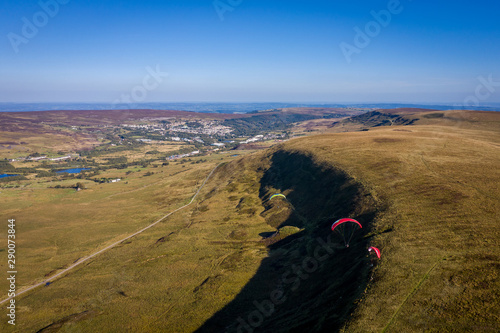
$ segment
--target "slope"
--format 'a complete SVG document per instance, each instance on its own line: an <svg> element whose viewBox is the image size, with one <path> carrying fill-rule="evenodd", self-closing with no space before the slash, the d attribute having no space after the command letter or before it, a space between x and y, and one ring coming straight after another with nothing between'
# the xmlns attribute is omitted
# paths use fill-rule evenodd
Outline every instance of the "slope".
<svg viewBox="0 0 500 333"><path fill-rule="evenodd" d="M458 112L453 115L423 117L436 111L411 115L419 119L410 126L382 126L362 132L321 135L293 140L270 150L239 159L220 167L201 193L194 209L172 217L91 262L47 288L19 299L19 315L30 320L19 321L18 331L56 330L71 331L141 331L188 332L197 331L327 332L343 330L347 332L496 331L500 329L498 297L500 288L499 198L500 126L499 114ZM365 227L355 235L348 250L330 232L331 221L346 216L357 218ZM165 198L182 184L160 184L143 195ZM382 249L382 260L373 260L365 250L370 244ZM269 201L270 194L286 194L287 200ZM193 170L190 180L204 178ZM123 223L130 223L130 218L123 217ZM162 208L151 205L156 213Z"/></svg>
<svg viewBox="0 0 500 333"><path fill-rule="evenodd" d="M425 124L401 127L393 126L366 132L308 138L290 143L290 148L315 152L321 159L335 164L366 186L374 196L382 199L387 205L385 212L376 222L372 244L382 249L383 258L375 269L365 296L359 303L352 319L346 327L345 332L372 332L385 330L389 332L434 331L498 331L500 325L498 299L500 288L500 237L498 231L500 211L499 182L500 145L499 114L491 113L472 114L477 118L469 121L471 113L457 112L459 120L441 119L443 125L425 117Z"/></svg>
<svg viewBox="0 0 500 333"><path fill-rule="evenodd" d="M317 136L290 141L272 153L272 164L266 170L260 183L273 185L261 197L276 191L286 194L294 209L287 214L280 212L263 216L281 215L286 218L283 225L295 225L304 230L271 245L270 257L263 261L257 273L236 298L203 326L200 332L226 329L230 331L297 332L306 330L322 332L337 331L339 321L346 320L343 332L480 331L498 331L500 327L498 298L500 289L500 236L498 231L500 211L499 182L500 114L492 112L402 110L399 116L413 126L387 126L364 132ZM373 222L373 229L361 239L357 239L359 247L366 249L368 242L382 249L382 260L367 273L368 257L360 252L343 252L344 259L364 268L354 272L360 279L348 275L354 271L340 261L327 261L324 268L310 263L311 253L301 249L301 243L310 251L315 251L310 235L328 231L328 225L317 218L329 207L331 216L341 213L357 216L354 211L336 209L350 206L324 196L324 188L330 188L345 200L357 197L343 187L332 187L328 179L339 171L374 199L366 201L360 206L380 214L369 214L365 222ZM330 171L311 174L311 170L303 167L305 157L317 168ZM300 278L287 285L290 270ZM281 303L282 299L290 300L293 305ZM296 261L288 257L289 252L294 253ZM348 321L349 312L354 305L355 309ZM296 191L306 187L315 191ZM356 287L365 290L356 295ZM309 206L311 198L317 206ZM279 228L280 224L273 221L272 225ZM298 283L306 281L307 288Z"/></svg>

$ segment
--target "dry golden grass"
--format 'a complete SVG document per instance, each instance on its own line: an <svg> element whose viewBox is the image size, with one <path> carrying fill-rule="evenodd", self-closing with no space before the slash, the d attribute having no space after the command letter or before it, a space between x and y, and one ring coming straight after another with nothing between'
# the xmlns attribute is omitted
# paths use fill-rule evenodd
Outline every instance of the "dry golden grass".
<svg viewBox="0 0 500 333"><path fill-rule="evenodd" d="M496 125L488 118L484 127L464 120L456 126L443 126L431 125L383 128L367 132L311 137L290 142L285 148L312 153L316 159L337 165L364 184L377 197L388 204L386 211L375 223L375 236L371 242L382 249L382 259L373 272L372 280L352 319L346 327L345 332L367 332L464 331L498 331L500 327L498 298L500 290L500 235L498 231L500 211L500 145L500 129L496 115Z"/></svg>
<svg viewBox="0 0 500 333"><path fill-rule="evenodd" d="M191 331L197 328L219 308L225 305L252 276L266 252L258 234L266 223L259 217L230 211L237 203L227 198L232 194L220 188L226 184L219 184L220 176L215 176L208 185L210 191L223 191L224 197L205 196L196 205L174 215L157 226L90 261L48 287L43 287L18 299L18 324L14 331L34 331L66 318L65 328L87 331L154 331L166 326L170 332ZM163 174L146 177L134 176L125 183L95 185L84 191L62 190L32 190L23 207L18 192L10 191L10 199L6 204L9 209L1 218L16 217L18 224L19 272L24 272L18 282L18 287L41 279L45 274L71 263L77 259L145 226L172 210L186 203L213 167L222 160L220 155L212 155L207 163L182 165L173 164L167 167L150 169L154 171L164 170ZM225 295L212 300L213 285ZM1 330L13 331L5 322L0 322ZM259 221L257 225L247 224L249 218ZM71 316L88 310L90 314ZM6 284L2 281L1 290L5 290Z"/></svg>
<svg viewBox="0 0 500 333"><path fill-rule="evenodd" d="M0 132L0 142L12 142L18 144L2 144L0 147L0 158L25 157L30 154L36 152L42 153L64 151L76 151L91 148L101 143L98 140L89 136L72 133L54 133L50 132L44 133L40 133L27 131L13 132L4 132Z"/></svg>
<svg viewBox="0 0 500 333"><path fill-rule="evenodd" d="M354 207L353 214L376 208L379 215L363 222L371 223L371 230L351 248L362 252L367 243L381 248L382 258L371 271L365 252L356 258L367 276L344 281L343 265L320 268L304 288L321 288L310 293L306 290L276 314L266 324L278 333L294 326L297 330L328 331L328 323L348 320L344 332L416 332L499 331L500 253L499 217L500 213L500 130L498 115L453 111L444 116L407 115L421 119L413 126L393 126L362 132L321 135L292 140L269 151L259 152L222 166L209 182L194 205L170 217L155 227L94 259L47 287L40 288L18 299L18 324L15 329L0 321L1 332L32 332L47 326L73 332L189 332L212 325L210 318L222 319L225 324L234 324L236 317L222 318L218 314L244 315L253 308L241 306L273 289L276 277L270 267L303 258L295 241L311 232L329 234L329 222L310 217L321 212L344 211L340 206L352 193L365 195L361 207ZM212 155L206 164L172 164L163 168L150 168L156 175L141 177L146 171L131 174L127 183L94 185L82 192L46 189L43 184L33 184L29 188L2 190L2 219L18 218L20 284L27 284L137 229L185 203L210 170L220 161L221 155ZM365 189L361 192L353 192L353 187L345 186L331 195L338 201L321 202L329 189L321 188L322 178L317 178L305 192L275 183L266 187L264 176L274 166L274 174L287 170L276 179L284 182L328 175L329 171L342 170ZM261 236L273 234L280 225L283 219L282 235L291 240L285 247L275 243L270 255ZM328 297L362 286L352 317L347 317L353 304ZM265 202L267 195L283 190L291 197L290 206L274 208ZM302 176L295 164L285 158L311 160L321 173ZM324 313L310 312L306 309L319 303ZM347 310L332 320L331 310ZM121 174L115 170L108 173L114 177ZM0 280L0 290L5 290L6 284ZM271 162L274 155L284 160ZM301 204L316 208L303 210ZM301 295L317 295L300 300ZM5 240L5 232L0 230L0 237ZM6 270L2 260L0 270Z"/></svg>

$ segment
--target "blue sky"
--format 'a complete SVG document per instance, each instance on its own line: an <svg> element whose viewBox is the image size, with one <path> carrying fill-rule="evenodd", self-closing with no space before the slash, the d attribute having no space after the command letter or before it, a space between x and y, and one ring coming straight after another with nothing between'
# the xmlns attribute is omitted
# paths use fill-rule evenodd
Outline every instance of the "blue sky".
<svg viewBox="0 0 500 333"><path fill-rule="evenodd" d="M88 1L78 0L1 1L0 17L0 102L89 102L112 103L128 95L136 102L359 102L460 103L471 97L483 103L500 102L500 4L492 1L448 1L404 0L366 1L220 0L192 1L188 0ZM371 11L390 13L390 22L376 23ZM369 36L356 45L356 26L366 35L367 24ZM350 45L358 50L346 57L340 45ZM155 81L150 73L155 70L168 74ZM29 30L26 25L33 25L37 31Z"/></svg>

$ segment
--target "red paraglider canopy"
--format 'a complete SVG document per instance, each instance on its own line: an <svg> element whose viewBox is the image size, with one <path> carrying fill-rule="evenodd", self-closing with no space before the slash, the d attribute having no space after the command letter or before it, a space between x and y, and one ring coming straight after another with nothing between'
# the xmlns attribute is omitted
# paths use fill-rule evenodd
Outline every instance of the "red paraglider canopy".
<svg viewBox="0 0 500 333"><path fill-rule="evenodd" d="M354 234L358 227L362 229L362 225L357 221L353 219L349 218L344 218L337 220L331 227L332 231L336 231L341 235L343 240L346 247L347 249L349 246L349 244Z"/></svg>
<svg viewBox="0 0 500 333"><path fill-rule="evenodd" d="M360 228L362 228L362 225L357 221L353 219L347 218L343 218L338 220L334 223L333 224L331 228L333 232L334 231L336 227L344 223L349 222L353 222L359 225Z"/></svg>
<svg viewBox="0 0 500 333"><path fill-rule="evenodd" d="M381 253L379 249L375 247L369 247L368 251L374 251L379 259L380 259L381 255Z"/></svg>

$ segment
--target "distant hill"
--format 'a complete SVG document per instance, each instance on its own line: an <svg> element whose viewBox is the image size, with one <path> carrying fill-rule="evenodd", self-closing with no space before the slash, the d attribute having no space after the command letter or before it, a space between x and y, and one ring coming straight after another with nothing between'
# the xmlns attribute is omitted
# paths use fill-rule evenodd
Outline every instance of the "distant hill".
<svg viewBox="0 0 500 333"><path fill-rule="evenodd" d="M344 119L331 125L331 132L358 130L367 130L374 127L404 125L436 125L459 126L465 125L469 126L480 122L484 126L489 126L488 123L496 121L498 117L498 113L489 111L453 110L437 110L413 108L399 108L397 109L380 109Z"/></svg>
<svg viewBox="0 0 500 333"><path fill-rule="evenodd" d="M290 124L310 119L325 118L333 118L359 114L364 111L322 108L294 108L292 109L279 109L254 113L240 114L208 113L203 113L173 110L84 110L50 111L16 112L0 112L0 132L16 133L18 135L23 133L30 135L34 133L41 134L47 133L52 134L56 133L63 135L68 134L46 127L50 125L55 127L64 126L102 126L130 124L142 121L148 122L172 119L197 120L211 120L226 121L226 125L234 127L235 131L240 134L251 135L263 130L286 130Z"/></svg>
<svg viewBox="0 0 500 333"><path fill-rule="evenodd" d="M100 137L104 137L103 130L110 129L107 127L120 126L126 124L157 124L174 120L193 121L210 120L224 122L223 125L231 127L233 136L249 136L276 131L286 131L295 123L313 119L330 119L361 114L363 110L320 108L292 108L288 109L276 109L260 112L241 114L211 113L205 113L171 110L78 110L15 112L0 112L0 148L24 144L24 148L32 149L38 147L45 148L58 146L62 142L65 146L78 144L80 150L97 145ZM85 127L84 131L77 127ZM116 137L116 133L112 133L112 137ZM26 143L30 143L29 148Z"/></svg>
<svg viewBox="0 0 500 333"><path fill-rule="evenodd" d="M44 111L22 112L0 112L0 124L13 123L21 123L42 124L40 123L67 125L71 126L86 125L117 125L122 123L154 118L172 118L176 117L183 118L210 119L216 119L220 120L243 117L245 115L198 113L194 112L171 110L69 110L63 111Z"/></svg>
<svg viewBox="0 0 500 333"><path fill-rule="evenodd" d="M288 109L278 109L245 114L204 113L173 110L153 110L145 109L123 110L78 110L44 111L20 112L0 112L0 124L26 123L27 124L53 123L67 125L99 125L112 124L116 125L126 122L136 121L143 119L166 118L175 117L182 118L223 120L230 119L237 119L267 115L294 114L307 115L315 118L352 115L358 114L364 112L357 110L350 110L334 108L290 108Z"/></svg>

